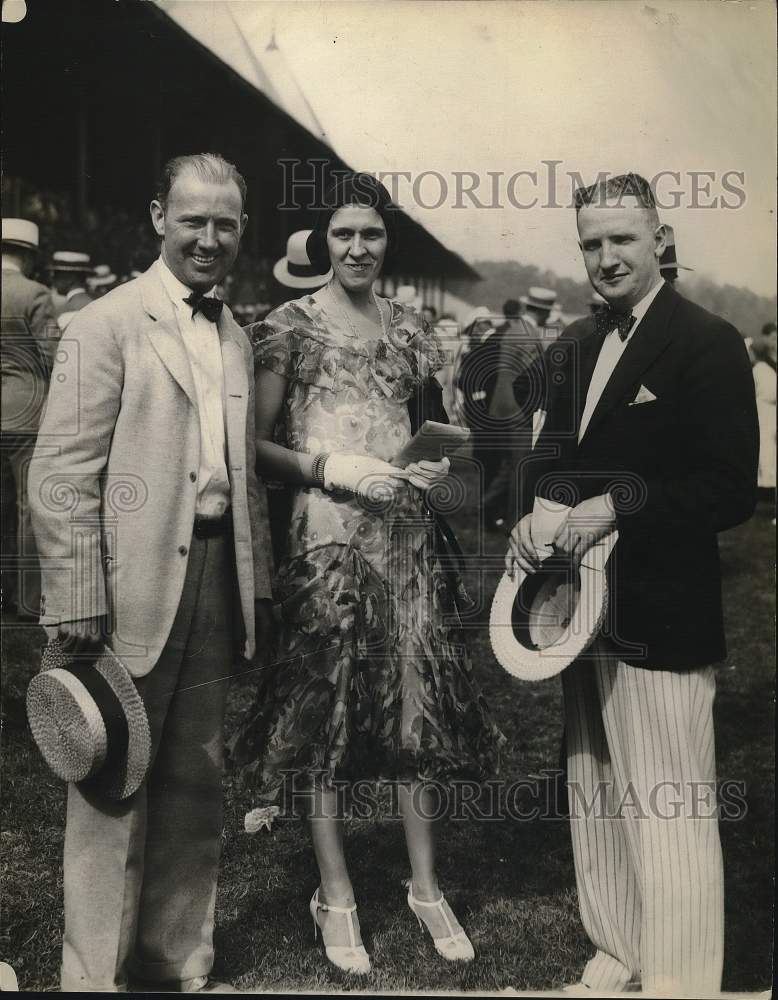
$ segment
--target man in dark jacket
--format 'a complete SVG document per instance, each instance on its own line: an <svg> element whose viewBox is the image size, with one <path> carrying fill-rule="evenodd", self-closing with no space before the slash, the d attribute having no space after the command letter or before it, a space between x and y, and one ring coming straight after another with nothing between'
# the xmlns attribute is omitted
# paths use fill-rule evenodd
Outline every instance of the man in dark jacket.
<svg viewBox="0 0 778 1000"><path fill-rule="evenodd" d="M720 989L723 957L723 869L717 823L712 705L715 691L714 663L725 656L717 533L749 518L755 505L757 426L753 384L744 340L730 324L679 296L661 277L658 263L666 243L649 184L631 173L576 192L579 240L590 281L610 307L569 327L547 358L547 414L538 441L523 471L523 516L512 532L508 562L531 574L539 564L533 537L533 505L559 501L555 548L579 563L594 543L617 528L619 537L608 567L608 607L604 628L587 653L563 672L571 826L581 917L596 952L584 970L579 990L617 991L640 977L644 992L714 993Z"/></svg>

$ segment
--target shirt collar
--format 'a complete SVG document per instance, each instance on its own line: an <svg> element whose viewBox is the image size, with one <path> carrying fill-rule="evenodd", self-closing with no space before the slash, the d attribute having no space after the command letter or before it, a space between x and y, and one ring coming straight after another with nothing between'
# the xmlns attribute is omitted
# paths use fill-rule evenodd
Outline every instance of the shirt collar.
<svg viewBox="0 0 778 1000"><path fill-rule="evenodd" d="M66 300L70 300L72 298L76 295L81 294L85 294L85 289L82 287L76 287L67 292L66 296Z"/></svg>
<svg viewBox="0 0 778 1000"><path fill-rule="evenodd" d="M161 255L155 263L159 276L174 305L178 309L183 310L185 306L190 308L183 300L191 295L193 290L180 281L172 272L166 264ZM212 295L215 285L204 294Z"/></svg>
<svg viewBox="0 0 778 1000"><path fill-rule="evenodd" d="M2 271L12 271L17 273L21 273L21 269L16 262L9 260L3 260L2 263Z"/></svg>
<svg viewBox="0 0 778 1000"><path fill-rule="evenodd" d="M657 282L647 294L633 307L631 311L636 320L632 327L633 331L644 317L653 301L665 283L661 276Z"/></svg>

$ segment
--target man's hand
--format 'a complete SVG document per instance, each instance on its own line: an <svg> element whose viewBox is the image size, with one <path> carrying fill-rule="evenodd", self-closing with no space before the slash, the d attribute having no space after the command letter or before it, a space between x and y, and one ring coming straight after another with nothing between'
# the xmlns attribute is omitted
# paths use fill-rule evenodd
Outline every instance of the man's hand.
<svg viewBox="0 0 778 1000"><path fill-rule="evenodd" d="M57 630L57 638L62 644L64 651L71 656L84 655L90 655L98 652L102 647L105 636L105 619L103 615L95 617L59 623Z"/></svg>
<svg viewBox="0 0 778 1000"><path fill-rule="evenodd" d="M255 618L255 641L257 653L261 651L266 651L272 655L274 655L277 635L276 623L273 613L272 599L267 598L255 600L254 604Z"/></svg>
<svg viewBox="0 0 778 1000"><path fill-rule="evenodd" d="M505 557L505 570L510 578L514 578L515 569L517 565L527 574L532 574L539 568L541 561L532 537L532 513L527 513L513 528L509 537L509 547Z"/></svg>
<svg viewBox="0 0 778 1000"><path fill-rule="evenodd" d="M616 518L613 503L609 494L603 494L584 501L575 507L559 528L553 541L555 550L559 553L570 557L579 565L590 548L613 530L616 526Z"/></svg>

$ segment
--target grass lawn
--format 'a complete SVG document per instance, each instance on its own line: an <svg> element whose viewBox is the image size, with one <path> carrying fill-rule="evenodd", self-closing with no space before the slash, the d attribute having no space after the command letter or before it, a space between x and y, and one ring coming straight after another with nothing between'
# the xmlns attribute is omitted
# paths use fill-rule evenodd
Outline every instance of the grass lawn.
<svg viewBox="0 0 778 1000"><path fill-rule="evenodd" d="M352 821L347 828L347 847L365 942L375 969L365 981L350 979L327 964L320 944L315 945L306 904L318 881L305 830L295 821L276 823L272 834L246 835L242 818L249 804L238 797L227 777L223 864L217 906L217 974L244 986L272 992L359 989L375 991L546 989L577 979L591 950L579 922L568 827L566 819L481 821L471 818L451 821L440 838L440 881L473 942L478 956L469 967L452 967L437 955L406 906L402 881L408 873L400 823L390 817ZM726 874L726 945L724 987L728 991L766 989L771 979L773 877L774 689L774 530L764 509L747 524L721 537L729 658L719 671L716 721L719 779L745 783L746 816L721 824ZM30 736L23 710L24 686L36 668L43 631L8 622L3 630L3 681L0 959L14 966L22 991L57 989L62 927L62 853L65 788L46 769ZM508 737L501 776L507 783L557 767L562 726L559 679L531 686L512 679L495 664L484 629L472 630L472 650L478 674L499 724ZM490 533L468 584L476 597L482 575L485 601L498 580L504 542ZM467 555L478 554L477 508L469 502L453 520ZM246 679L232 687L228 727L250 694Z"/></svg>

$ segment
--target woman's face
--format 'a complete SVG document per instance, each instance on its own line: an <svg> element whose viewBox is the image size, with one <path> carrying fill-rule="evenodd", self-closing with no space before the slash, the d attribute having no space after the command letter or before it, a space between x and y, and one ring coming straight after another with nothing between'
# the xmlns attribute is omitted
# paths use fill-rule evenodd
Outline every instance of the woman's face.
<svg viewBox="0 0 778 1000"><path fill-rule="evenodd" d="M388 242L386 229L379 213L373 208L356 205L340 207L330 219L327 234L327 245L334 276L348 293L368 290L381 273Z"/></svg>

